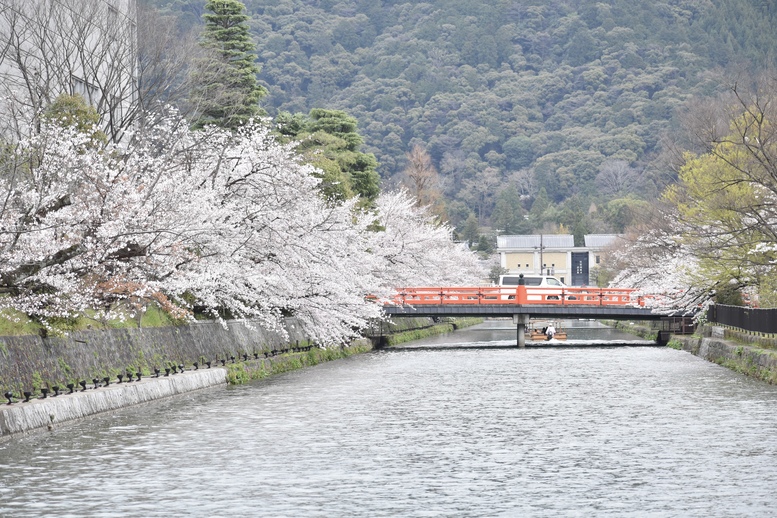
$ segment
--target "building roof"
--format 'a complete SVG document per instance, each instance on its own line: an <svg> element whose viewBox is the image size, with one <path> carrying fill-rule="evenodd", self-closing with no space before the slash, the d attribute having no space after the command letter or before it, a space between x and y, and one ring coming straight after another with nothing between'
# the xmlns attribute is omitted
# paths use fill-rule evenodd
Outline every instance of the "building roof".
<svg viewBox="0 0 777 518"><path fill-rule="evenodd" d="M541 245L543 249L566 249L575 248L574 243L574 236L569 234L545 234L541 235L503 235L497 237L497 247L499 250L512 249L521 249L526 250L539 249ZM580 248L595 249L603 249L613 244L620 236L616 234L591 234L584 236L584 240L585 246Z"/></svg>
<svg viewBox="0 0 777 518"><path fill-rule="evenodd" d="M498 236L497 241L497 247L500 249L524 249L539 248L541 245L544 249L553 248L570 248L574 247L574 236L567 234L549 234L547 235L508 235Z"/></svg>
<svg viewBox="0 0 777 518"><path fill-rule="evenodd" d="M608 247L615 243L619 236L615 234L594 234L590 235L585 235L584 237L585 247L588 248L599 249Z"/></svg>

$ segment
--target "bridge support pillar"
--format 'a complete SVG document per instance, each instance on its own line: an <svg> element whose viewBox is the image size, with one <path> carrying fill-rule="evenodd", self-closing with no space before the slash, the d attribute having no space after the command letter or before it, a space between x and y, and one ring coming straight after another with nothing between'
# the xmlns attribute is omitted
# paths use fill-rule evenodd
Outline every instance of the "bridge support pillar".
<svg viewBox="0 0 777 518"><path fill-rule="evenodd" d="M517 327L517 347L521 348L525 348L526 344L525 335L525 330L530 318L528 314L513 314L513 322Z"/></svg>

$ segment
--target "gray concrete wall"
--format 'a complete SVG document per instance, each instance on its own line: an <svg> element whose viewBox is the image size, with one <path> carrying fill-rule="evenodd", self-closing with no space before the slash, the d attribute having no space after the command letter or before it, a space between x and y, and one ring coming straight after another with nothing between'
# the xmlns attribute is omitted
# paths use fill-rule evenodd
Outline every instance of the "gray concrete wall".
<svg viewBox="0 0 777 518"><path fill-rule="evenodd" d="M61 423L97 414L209 387L226 384L227 368L213 368L204 370L190 371L167 377L147 378L137 382L116 384L96 389L91 388L71 394L62 394L57 397L38 398L32 399L28 402L17 402L12 405L7 404L0 407L0 439L39 429L52 429Z"/></svg>
<svg viewBox="0 0 777 518"><path fill-rule="evenodd" d="M230 321L226 329L217 322L206 322L174 327L143 328L74 332L62 337L18 336L0 336L0 394L9 390L17 394L36 388L57 385L63 387L70 382L108 375L112 377L128 368L135 372L150 374L156 365L163 370L166 364L184 364L188 367L194 362L269 351L282 350L297 342L304 343L306 339L294 319L286 319L285 326L290 338L286 341L279 332L270 331L239 321Z"/></svg>
<svg viewBox="0 0 777 518"><path fill-rule="evenodd" d="M290 339L284 339L280 333L249 326L242 322L229 322L226 329L218 323L208 322L176 327L93 331L72 333L66 337L10 336L0 337L0 394L10 390L14 395L12 405L0 403L0 441L27 432L56 427L61 423L192 391L232 383L239 383L371 350L373 346L369 340L357 340L348 347L324 350L296 351L298 345L303 347L309 344L294 319L286 319L285 326ZM377 326L378 335L434 327L434 322L427 318L399 319L400 323ZM192 369L192 362L234 356L239 359L246 352L251 358L256 351L260 358L209 368ZM90 380L85 391L78 386L73 394L67 393L66 384L108 375L111 379L110 385L95 389ZM135 372L144 372L141 381L118 383L116 374L130 368ZM184 373L164 375L165 365L182 363L187 367ZM60 386L60 396L42 398L38 388ZM21 401L23 391L32 391L34 385L36 389L29 402ZM163 371L160 377L151 377L155 365Z"/></svg>
<svg viewBox="0 0 777 518"><path fill-rule="evenodd" d="M701 335L687 336L673 336L673 342L679 342L682 349L707 360L769 383L777 383L777 350L762 347L761 344L731 340L723 328L709 325L701 328Z"/></svg>

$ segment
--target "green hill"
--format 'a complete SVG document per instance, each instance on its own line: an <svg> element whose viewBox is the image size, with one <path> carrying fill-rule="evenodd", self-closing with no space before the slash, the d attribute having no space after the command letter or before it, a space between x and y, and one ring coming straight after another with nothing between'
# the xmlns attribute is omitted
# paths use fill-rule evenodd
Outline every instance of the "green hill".
<svg viewBox="0 0 777 518"><path fill-rule="evenodd" d="M307 113L314 108L342 109L358 119L366 151L376 154L384 182L394 181L405 166L405 155L415 143L427 148L440 173L450 219L460 226L473 211L482 224L514 231L523 225L538 227L550 220L593 230L620 229L627 221L622 207L654 197L671 177L651 164L660 151L661 136L671 127L674 111L691 97L709 94L720 88L714 71L733 67L756 68L775 61L777 5L765 0L659 0L645 3L622 0L512 0L407 2L391 0L246 0L262 66L261 79L270 92L262 104L271 115L282 111ZM504 216L506 206L521 217L539 195L545 208L528 219ZM195 14L197 2L178 1L173 8ZM600 209L591 214L592 203Z"/></svg>

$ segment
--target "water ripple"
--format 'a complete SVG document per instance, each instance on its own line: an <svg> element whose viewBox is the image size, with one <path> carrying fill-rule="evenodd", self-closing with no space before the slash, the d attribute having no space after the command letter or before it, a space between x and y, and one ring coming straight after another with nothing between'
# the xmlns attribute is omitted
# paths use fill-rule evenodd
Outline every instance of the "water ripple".
<svg viewBox="0 0 777 518"><path fill-rule="evenodd" d="M0 516L111 516L128 513L144 516L477 516L764 516L777 514L777 390L681 352L656 348L423 350L368 354L242 387L210 390L58 428L55 432L0 444Z"/></svg>

